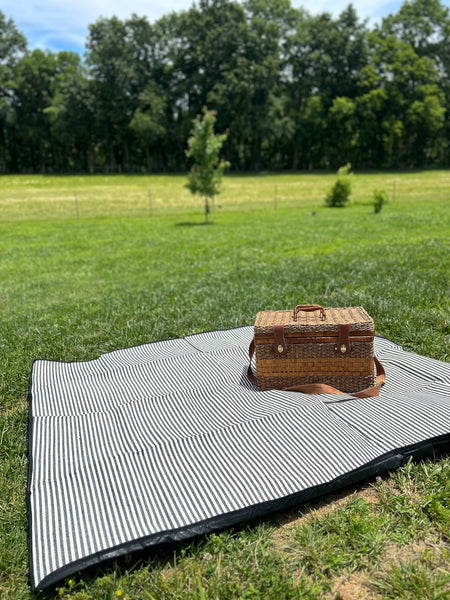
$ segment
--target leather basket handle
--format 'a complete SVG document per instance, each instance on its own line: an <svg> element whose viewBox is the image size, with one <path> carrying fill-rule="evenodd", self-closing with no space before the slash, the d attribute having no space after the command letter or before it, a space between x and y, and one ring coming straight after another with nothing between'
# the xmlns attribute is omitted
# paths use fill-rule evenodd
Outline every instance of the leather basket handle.
<svg viewBox="0 0 450 600"><path fill-rule="evenodd" d="M303 311L307 312L311 312L319 310L321 313L321 320L326 320L326 314L325 310L322 306L318 305L298 305L294 308L292 317L294 321L298 321L297 320L298 313Z"/></svg>

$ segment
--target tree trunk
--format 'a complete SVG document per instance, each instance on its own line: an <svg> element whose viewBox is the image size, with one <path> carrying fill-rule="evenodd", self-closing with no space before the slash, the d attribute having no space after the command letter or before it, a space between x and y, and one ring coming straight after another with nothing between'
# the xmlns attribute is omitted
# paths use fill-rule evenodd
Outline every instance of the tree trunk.
<svg viewBox="0 0 450 600"><path fill-rule="evenodd" d="M44 147L42 141L39 145L40 165L40 170L41 174L45 174L46 170L45 157L45 152Z"/></svg>
<svg viewBox="0 0 450 600"><path fill-rule="evenodd" d="M95 154L94 150L92 146L90 146L88 150L88 157L87 155L88 161L88 170L90 174L93 174L95 169Z"/></svg>
<svg viewBox="0 0 450 600"><path fill-rule="evenodd" d="M129 149L128 142L125 140L123 144L123 157L122 166L124 171L126 172L130 172L130 166Z"/></svg>
<svg viewBox="0 0 450 600"><path fill-rule="evenodd" d="M208 216L210 209L209 210L208 198L209 197L205 196L205 224L208 224Z"/></svg>
<svg viewBox="0 0 450 600"><path fill-rule="evenodd" d="M294 140L293 148L292 167L292 168L295 172L298 168L298 147L296 142Z"/></svg>
<svg viewBox="0 0 450 600"><path fill-rule="evenodd" d="M261 162L260 158L261 152L261 146L260 139L256 136L253 140L253 145L252 143L253 149L252 155L253 157L253 169L254 171L258 171L260 170Z"/></svg>
<svg viewBox="0 0 450 600"><path fill-rule="evenodd" d="M109 172L113 173L116 172L116 159L115 154L113 149L111 147L110 152L109 171ZM108 171L108 165L107 167L107 173Z"/></svg>

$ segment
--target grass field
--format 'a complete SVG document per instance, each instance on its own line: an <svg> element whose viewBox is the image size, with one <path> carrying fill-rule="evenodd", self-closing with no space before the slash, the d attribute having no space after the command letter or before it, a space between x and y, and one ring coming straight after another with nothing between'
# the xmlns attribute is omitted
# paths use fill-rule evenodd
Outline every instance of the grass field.
<svg viewBox="0 0 450 600"><path fill-rule="evenodd" d="M331 174L238 176L227 177L210 226L199 226L203 220L201 200L191 198L183 187L186 177L79 177L7 176L0 177L0 405L0 598L20 600L32 597L28 587L27 524L26 510L28 378L33 359L88 360L110 350L159 339L253 323L257 310L290 308L299 303L317 303L326 306L363 305L374 318L378 334L391 339L412 351L449 361L449 295L450 171L355 175L352 202L344 209L323 208L324 194L335 178ZM406 466L392 474L305 506L186 543L151 551L81 573L39 597L76 599L293 598L443 599L450 597L450 458L438 457ZM376 216L369 202L374 188L384 188L394 199ZM148 187L151 191L152 218L149 213ZM79 215L76 219L74 189L77 195Z"/></svg>
<svg viewBox="0 0 450 600"><path fill-rule="evenodd" d="M187 179L185 175L160 176L31 176L1 176L0 181L0 220L5 221L44 219L52 220L76 218L78 205L78 218L118 216L168 216L182 212L197 216L201 220L202 202L198 196L192 196L185 186ZM271 210L282 208L306 208L315 209L322 205L325 194L336 178L333 173L311 174L306 175L270 174L255 176L229 176L224 180L223 191L216 201L217 213L238 211ZM359 174L354 177L352 202L366 204L371 201L373 190L379 188L383 189L398 202L423 201L432 202L449 200L450 180L450 171L432 171L428 172L375 173Z"/></svg>

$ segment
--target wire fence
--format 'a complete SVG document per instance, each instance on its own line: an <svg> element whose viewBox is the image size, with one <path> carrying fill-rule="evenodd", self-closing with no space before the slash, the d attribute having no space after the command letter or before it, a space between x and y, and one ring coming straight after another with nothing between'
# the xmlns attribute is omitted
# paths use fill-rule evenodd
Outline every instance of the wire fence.
<svg viewBox="0 0 450 600"><path fill-rule="evenodd" d="M77 220L108 217L131 217L154 218L178 215L198 216L201 220L204 215L204 199L192 195L181 186L171 185L168 177L168 185L148 185L145 189L111 184L101 189L87 186L72 189L38 188L21 186L17 189L0 190L0 221L75 219ZM320 195L307 193L299 182L296 186L278 183L251 185L246 181L239 185L233 183L219 195L209 201L210 217L228 212L247 212L261 210L276 210L282 208L297 208L320 202Z"/></svg>
<svg viewBox="0 0 450 600"><path fill-rule="evenodd" d="M12 197L0 198L0 221L6 221L74 219L78 220L109 217L137 217L154 219L160 217L168 217L178 215L197 216L202 219L205 211L203 199L197 197L190 202L173 204L163 202L156 197L152 199L150 193L140 199L127 197L122 200L112 198L94 199L75 190L72 196L60 196L51 200L31 199L24 197ZM239 202L227 200L223 197L217 197L209 202L210 218L221 213L234 212L246 212L262 210L275 210L283 208L299 208L305 206L305 202L292 200L278 195L276 199L272 198L261 198L255 201Z"/></svg>
<svg viewBox="0 0 450 600"><path fill-rule="evenodd" d="M184 216L201 221L204 217L204 200L198 196L193 196L185 187L186 177L168 175L145 179L131 176L121 178L109 177L50 177L0 176L0 221L43 220L47 221L73 219L78 220L111 217L130 217L154 219L159 217ZM301 209L313 211L324 205L325 195L336 178L333 174L295 175L245 176L229 177L225 179L222 192L210 202L211 220L223 213L235 212L272 211L287 209ZM440 171L397 175L379 173L358 175L354 177L351 203L371 204L374 189L385 189L390 201L419 198L449 199L450 171Z"/></svg>

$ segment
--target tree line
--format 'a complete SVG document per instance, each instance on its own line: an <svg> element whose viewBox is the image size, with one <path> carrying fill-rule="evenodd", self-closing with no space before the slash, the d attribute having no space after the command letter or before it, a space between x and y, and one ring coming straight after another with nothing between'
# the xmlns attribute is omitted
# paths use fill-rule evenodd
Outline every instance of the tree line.
<svg viewBox="0 0 450 600"><path fill-rule="evenodd" d="M144 16L132 15L129 19L101 18L89 26L84 57L69 51L56 52L27 49L27 42L13 21L0 12L0 172L128 172L177 171L187 169L186 144L193 120L205 106L217 112L216 131L228 133L223 152L233 170L334 168L349 162L360 168L395 168L450 165L450 11L438 0L408 0L398 11L372 26L360 18L351 4L336 18L327 13L315 15L292 7L289 0L200 0L187 11L172 12L151 24Z"/></svg>

